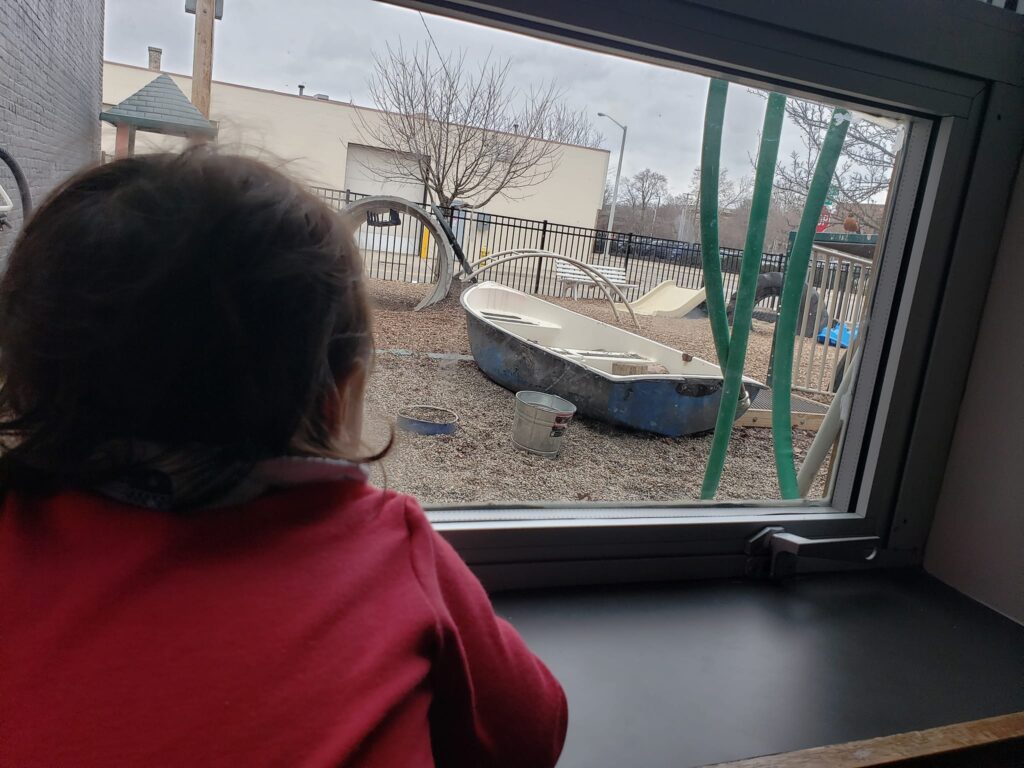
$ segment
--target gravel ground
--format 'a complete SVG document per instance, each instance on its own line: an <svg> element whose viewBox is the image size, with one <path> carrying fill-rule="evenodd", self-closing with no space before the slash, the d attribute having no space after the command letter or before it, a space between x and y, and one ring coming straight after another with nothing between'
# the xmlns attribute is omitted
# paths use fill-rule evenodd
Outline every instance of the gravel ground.
<svg viewBox="0 0 1024 768"><path fill-rule="evenodd" d="M368 439L372 445L381 445L399 408L423 403L450 408L460 415L460 430L451 437L428 437L399 432L395 450L374 469L374 482L417 496L422 502L435 504L504 501L664 501L698 498L711 436L669 438L618 429L583 417L572 422L557 460L543 459L515 449L511 443L514 394L488 380L471 361L431 359L422 354L403 355L378 353L367 396ZM376 310L376 345L377 349L469 354L465 320L457 298L458 284L444 302L415 314L410 311L428 287L370 280L370 288ZM718 499L778 499L770 430L737 428L733 433ZM713 340L706 319L643 318L641 334L709 360L715 360ZM755 320L747 358L747 374L762 381L766 375L774 325ZM608 304L594 301L555 301L600 320L614 320ZM794 430L794 447L799 462L813 439L813 433ZM814 495L821 496L825 472L820 473Z"/></svg>

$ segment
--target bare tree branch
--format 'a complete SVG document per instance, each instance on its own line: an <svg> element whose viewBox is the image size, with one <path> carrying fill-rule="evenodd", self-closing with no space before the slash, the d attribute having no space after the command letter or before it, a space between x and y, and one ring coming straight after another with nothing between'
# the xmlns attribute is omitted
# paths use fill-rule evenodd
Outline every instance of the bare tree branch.
<svg viewBox="0 0 1024 768"><path fill-rule="evenodd" d="M854 216L859 223L877 231L883 226L883 215L879 205L888 189L900 140L901 128L884 126L865 120L851 123L843 148L840 162L833 180L834 198L841 212ZM799 130L804 152L794 152L778 163L775 178L775 202L783 211L796 212L792 217L794 227L799 217L833 110L831 106L795 99L788 99L786 105L787 118Z"/></svg>
<svg viewBox="0 0 1024 768"><path fill-rule="evenodd" d="M475 69L467 65L465 51L445 55L429 46L407 50L399 46L374 55L374 68L368 84L372 99L381 112L370 119L360 114L360 131L366 142L390 150L394 160L389 167L368 169L382 180L421 183L434 201L447 206L459 199L478 209L499 195L513 200L547 179L556 170L563 151L562 142L596 147L604 138L596 132L584 111L574 111L564 103L564 92L553 82L539 85L524 92L509 84L510 60L494 61L489 56Z"/></svg>
<svg viewBox="0 0 1024 768"><path fill-rule="evenodd" d="M731 212L745 204L752 197L753 189L753 177L745 176L736 181L729 177L728 169L722 169L719 178L719 212ZM700 201L701 177L701 169L699 165L693 172L691 179L691 192L699 208Z"/></svg>
<svg viewBox="0 0 1024 768"><path fill-rule="evenodd" d="M668 195L667 177L646 167L635 174L627 180L621 192L621 201L633 211L634 215L638 215L638 228L640 234L645 234L645 216L647 211L656 200L659 206L662 198Z"/></svg>

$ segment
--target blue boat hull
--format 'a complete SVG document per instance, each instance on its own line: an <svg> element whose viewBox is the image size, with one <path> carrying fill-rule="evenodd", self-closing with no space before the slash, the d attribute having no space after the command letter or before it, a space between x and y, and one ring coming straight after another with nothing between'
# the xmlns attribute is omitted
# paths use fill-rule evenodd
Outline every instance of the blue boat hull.
<svg viewBox="0 0 1024 768"><path fill-rule="evenodd" d="M702 433L714 429L721 398L722 380L718 378L672 376L611 378L573 361L513 336L467 312L467 324L471 350L478 366L491 380L512 391L532 390L555 394L576 404L578 414L629 429L641 430L669 437L677 437ZM739 403L737 417L745 412L761 387L745 381L745 394Z"/></svg>

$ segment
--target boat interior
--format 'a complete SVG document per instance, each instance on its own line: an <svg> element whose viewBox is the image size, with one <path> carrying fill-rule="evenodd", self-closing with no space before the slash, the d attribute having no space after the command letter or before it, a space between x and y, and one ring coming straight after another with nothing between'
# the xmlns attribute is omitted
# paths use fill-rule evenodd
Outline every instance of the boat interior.
<svg viewBox="0 0 1024 768"><path fill-rule="evenodd" d="M622 329L585 316L530 295L493 283L485 283L468 289L462 296L464 306L479 317L509 333L606 375L627 377L669 375L721 377L720 368L712 363Z"/></svg>

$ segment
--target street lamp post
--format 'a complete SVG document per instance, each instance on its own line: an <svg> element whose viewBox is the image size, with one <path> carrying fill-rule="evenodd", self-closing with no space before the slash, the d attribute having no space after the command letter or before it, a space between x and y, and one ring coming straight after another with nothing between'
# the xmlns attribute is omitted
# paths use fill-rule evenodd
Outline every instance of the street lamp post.
<svg viewBox="0 0 1024 768"><path fill-rule="evenodd" d="M616 175L613 190L613 194L607 227L609 234L605 244L605 256L607 257L610 245L612 229L614 222L622 163L627 132L627 126L621 124L609 115L602 113L598 113L598 117L604 117L610 120L618 126L622 131L622 135Z"/></svg>

